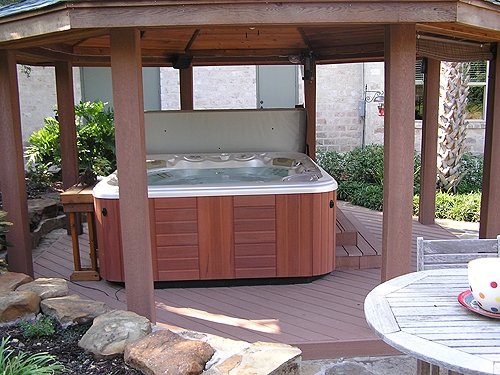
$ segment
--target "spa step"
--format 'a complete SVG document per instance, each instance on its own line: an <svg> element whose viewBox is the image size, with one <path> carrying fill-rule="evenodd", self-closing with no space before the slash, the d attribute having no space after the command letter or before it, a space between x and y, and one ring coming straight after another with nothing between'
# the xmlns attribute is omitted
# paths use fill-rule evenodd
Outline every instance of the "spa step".
<svg viewBox="0 0 500 375"><path fill-rule="evenodd" d="M351 213L343 211L337 207L336 214L336 270L376 268L381 267L381 250L382 246L380 241Z"/></svg>

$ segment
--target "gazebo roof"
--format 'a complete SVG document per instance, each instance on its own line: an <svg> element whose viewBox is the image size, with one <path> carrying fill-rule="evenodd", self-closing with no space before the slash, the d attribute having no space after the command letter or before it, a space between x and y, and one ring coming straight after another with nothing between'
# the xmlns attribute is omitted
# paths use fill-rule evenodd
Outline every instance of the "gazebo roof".
<svg viewBox="0 0 500 375"><path fill-rule="evenodd" d="M194 65L261 64L285 64L304 51L313 51L317 63L369 61L382 61L384 54L384 26L395 23L416 23L417 54L424 57L431 50L442 54L434 57L450 60L475 60L491 58L490 43L500 41L500 1L471 1L452 0L432 1L377 1L288 1L273 3L257 0L244 2L236 1L140 1L134 0L106 1L27 0L0 8L0 48L16 49L17 62L34 65L52 65L56 61L69 61L76 66L106 66L110 65L109 50L109 29L117 27L135 27L141 29L143 66L169 66L176 55L189 55Z"/></svg>

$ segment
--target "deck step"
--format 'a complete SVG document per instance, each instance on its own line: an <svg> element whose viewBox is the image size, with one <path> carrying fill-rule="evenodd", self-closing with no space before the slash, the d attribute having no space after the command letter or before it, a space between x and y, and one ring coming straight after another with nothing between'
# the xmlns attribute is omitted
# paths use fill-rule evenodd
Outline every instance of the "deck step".
<svg viewBox="0 0 500 375"><path fill-rule="evenodd" d="M381 241L374 236L352 213L340 210L337 206L336 239L336 270L342 270L353 269L376 268L381 267L381 256L382 246Z"/></svg>

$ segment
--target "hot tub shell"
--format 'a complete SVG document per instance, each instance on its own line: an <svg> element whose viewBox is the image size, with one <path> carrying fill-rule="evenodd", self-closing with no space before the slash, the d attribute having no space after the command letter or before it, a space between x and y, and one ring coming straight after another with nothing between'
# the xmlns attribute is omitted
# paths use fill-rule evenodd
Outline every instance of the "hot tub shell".
<svg viewBox="0 0 500 375"><path fill-rule="evenodd" d="M148 187L154 281L209 280L265 278L313 277L329 273L335 268L335 214L337 185L335 180L302 153L255 153L261 160L281 160L281 164L290 164L290 176L274 182L230 183L220 183L189 185L157 185ZM124 278L119 211L119 190L115 175L107 177L96 186L94 191L100 274L105 280L123 282ZM242 154L222 153L199 156L203 159L196 162L196 155L150 155L149 172L159 169L167 171L174 167L207 168L224 164L238 167L238 163L227 164ZM302 161L293 165L286 160Z"/></svg>

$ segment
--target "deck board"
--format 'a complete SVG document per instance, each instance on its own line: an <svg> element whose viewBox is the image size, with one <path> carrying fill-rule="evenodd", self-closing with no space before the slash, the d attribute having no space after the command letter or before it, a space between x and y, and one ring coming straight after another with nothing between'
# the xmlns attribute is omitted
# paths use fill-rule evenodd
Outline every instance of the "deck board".
<svg viewBox="0 0 500 375"><path fill-rule="evenodd" d="M363 306L365 295L380 283L381 276L380 269L368 268L367 269L337 270L310 283L285 285L267 285L222 287L168 288L155 290L157 324L174 330L185 329L209 333L237 340L253 341L282 342L297 346L302 350L304 359L332 358L346 356L386 355L397 354L396 350L384 343L371 331L364 318ZM63 235L36 259L34 264L36 277L61 277L68 280L73 271L71 236ZM83 298L105 302L112 309L126 309L126 291L123 284L101 281L89 281L69 282L70 293L79 295ZM349 215L354 215L379 242L382 237L382 213L349 207L341 207ZM413 253L416 252L416 235L431 239L456 237L437 225L423 226L415 220L413 224ZM82 264L88 264L88 245L86 232L79 238ZM416 261L412 264L416 269Z"/></svg>

